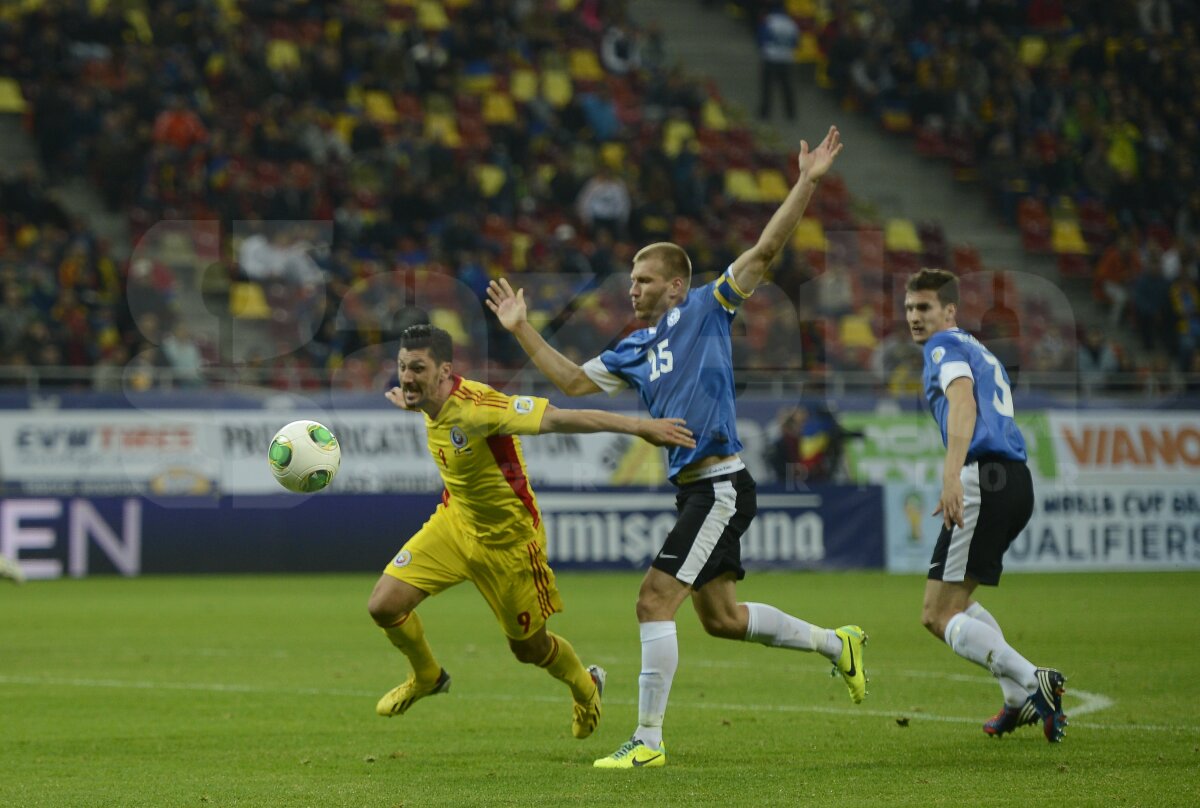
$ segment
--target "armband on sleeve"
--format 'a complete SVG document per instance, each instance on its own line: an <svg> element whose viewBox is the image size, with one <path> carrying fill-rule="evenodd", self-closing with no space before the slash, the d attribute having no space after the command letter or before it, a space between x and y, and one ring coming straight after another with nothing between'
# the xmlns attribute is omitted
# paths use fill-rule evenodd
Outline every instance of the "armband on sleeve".
<svg viewBox="0 0 1200 808"><path fill-rule="evenodd" d="M744 292L735 281L731 269L727 269L712 287L714 296L723 308L730 313L734 313L745 299L749 297L751 293Z"/></svg>

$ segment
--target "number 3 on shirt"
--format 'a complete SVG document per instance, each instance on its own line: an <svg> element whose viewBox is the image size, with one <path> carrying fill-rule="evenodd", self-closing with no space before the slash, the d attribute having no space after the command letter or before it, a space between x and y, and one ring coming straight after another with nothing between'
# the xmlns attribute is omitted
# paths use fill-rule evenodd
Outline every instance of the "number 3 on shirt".
<svg viewBox="0 0 1200 808"><path fill-rule="evenodd" d="M664 339L652 350L648 352L647 357L651 368L649 376L649 381L654 381L661 375L671 372L673 369L673 357L668 347L669 340Z"/></svg>
<svg viewBox="0 0 1200 808"><path fill-rule="evenodd" d="M983 351L982 355L986 362L993 366L994 372L994 382L998 391L994 393L992 403L999 414L1008 417L1014 417L1015 412L1010 388L1004 377L1000 363L990 352Z"/></svg>

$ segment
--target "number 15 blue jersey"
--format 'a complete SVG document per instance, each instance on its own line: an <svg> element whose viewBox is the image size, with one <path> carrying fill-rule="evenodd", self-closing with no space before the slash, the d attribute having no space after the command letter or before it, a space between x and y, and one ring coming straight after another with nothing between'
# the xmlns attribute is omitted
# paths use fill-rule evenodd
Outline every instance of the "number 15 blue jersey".
<svg viewBox="0 0 1200 808"><path fill-rule="evenodd" d="M685 466L704 457L733 455L743 449L736 430L734 381L730 327L737 308L748 295L739 290L729 269L718 280L691 290L683 302L666 313L655 326L631 332L614 347L582 365L586 374L603 390L613 395L626 386L636 389L653 418L676 417L685 419L697 442L696 448L669 447L669 477L673 480Z"/></svg>
<svg viewBox="0 0 1200 808"><path fill-rule="evenodd" d="M924 345L924 388L931 411L939 426L944 446L947 442L947 424L949 405L945 392L951 382L960 377L972 378L977 412L975 427L965 460L969 463L985 456L997 456L1013 460L1027 461L1025 441L1014 419L1014 409L1009 379L1001 363L973 336L956 327L934 334Z"/></svg>

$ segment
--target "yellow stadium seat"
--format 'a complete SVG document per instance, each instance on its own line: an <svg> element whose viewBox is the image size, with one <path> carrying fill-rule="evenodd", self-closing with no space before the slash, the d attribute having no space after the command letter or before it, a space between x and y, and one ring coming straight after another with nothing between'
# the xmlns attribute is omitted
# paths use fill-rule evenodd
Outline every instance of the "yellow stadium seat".
<svg viewBox="0 0 1200 808"><path fill-rule="evenodd" d="M348 113L339 113L334 120L333 129L343 143L348 144L351 142L354 130L358 123L357 117Z"/></svg>
<svg viewBox="0 0 1200 808"><path fill-rule="evenodd" d="M230 285L229 308L230 313L234 318L245 319L269 319L271 315L271 310L266 300L262 287L257 282L236 282Z"/></svg>
<svg viewBox="0 0 1200 808"><path fill-rule="evenodd" d="M783 175L780 171L772 169L763 169L758 172L757 179L761 202L782 202L787 196L790 189Z"/></svg>
<svg viewBox="0 0 1200 808"><path fill-rule="evenodd" d="M1036 35L1025 35L1020 38L1017 48L1017 54L1021 63L1027 67L1037 67L1042 63L1048 52L1048 43L1043 37Z"/></svg>
<svg viewBox="0 0 1200 808"><path fill-rule="evenodd" d="M516 122L517 118L516 108L510 95L500 93L491 93L484 96L481 112L483 121L489 125L510 125Z"/></svg>
<svg viewBox="0 0 1200 808"><path fill-rule="evenodd" d="M476 176L481 192L485 198L494 197L504 186L506 179L506 175L503 169L493 164L481 164L476 169Z"/></svg>
<svg viewBox="0 0 1200 808"><path fill-rule="evenodd" d="M847 348L855 348L870 349L876 347L877 339L873 331L869 314L870 309L868 308L858 313L845 315L841 319L839 323L839 336L841 344Z"/></svg>
<svg viewBox="0 0 1200 808"><path fill-rule="evenodd" d="M603 80L605 73L600 63L596 52L590 49L577 48L570 51L568 59L568 71L573 80L589 82Z"/></svg>
<svg viewBox="0 0 1200 808"><path fill-rule="evenodd" d="M460 345L470 345L470 336L464 326L459 314L455 310L438 308L430 312L430 321L432 325L449 333L453 339L454 343Z"/></svg>
<svg viewBox="0 0 1200 808"><path fill-rule="evenodd" d="M473 95L484 95L491 92L494 88L496 84L496 78L491 72L461 76L458 80L458 87L461 92Z"/></svg>
<svg viewBox="0 0 1200 808"><path fill-rule="evenodd" d="M625 163L626 155L626 148L624 144L617 142L606 142L600 148L600 159L603 164L615 170L619 171Z"/></svg>
<svg viewBox="0 0 1200 808"><path fill-rule="evenodd" d="M388 93L377 90L369 90L364 93L364 111L367 118L373 122L383 124L390 124L398 122L399 116L392 99Z"/></svg>
<svg viewBox="0 0 1200 808"><path fill-rule="evenodd" d="M821 57L821 50L815 33L811 31L805 31L801 35L794 53L795 61L799 64L816 64Z"/></svg>
<svg viewBox="0 0 1200 808"><path fill-rule="evenodd" d="M885 227L885 248L890 251L903 252L921 252L922 245L912 220L897 218L887 220Z"/></svg>
<svg viewBox="0 0 1200 808"><path fill-rule="evenodd" d="M690 122L680 119L673 119L666 122L663 127L663 151L669 157L676 157L681 152L685 141L696 139L696 133Z"/></svg>
<svg viewBox="0 0 1200 808"><path fill-rule="evenodd" d="M27 106L19 85L13 78L0 78L0 113L13 113L20 114L26 111Z"/></svg>
<svg viewBox="0 0 1200 808"><path fill-rule="evenodd" d="M799 20L805 20L814 19L818 13L817 0L788 0L785 4L785 9L789 15Z"/></svg>
<svg viewBox="0 0 1200 808"><path fill-rule="evenodd" d="M518 102L525 103L537 98L539 82L538 74L534 70L526 68L519 68L512 71L509 81L512 98Z"/></svg>
<svg viewBox="0 0 1200 808"><path fill-rule="evenodd" d="M794 233L792 240L792 245L795 249L804 251L815 250L827 250L828 244L821 221L816 218L806 217L801 219Z"/></svg>
<svg viewBox="0 0 1200 808"><path fill-rule="evenodd" d="M751 171L744 169L727 169L724 178L725 192L737 201L746 202L762 202L758 184L754 175Z"/></svg>
<svg viewBox="0 0 1200 808"><path fill-rule="evenodd" d="M541 77L541 97L554 108L561 109L569 104L573 96L573 85L570 75L564 70L552 69L544 72Z"/></svg>
<svg viewBox="0 0 1200 808"><path fill-rule="evenodd" d="M533 241L532 237L525 233L515 231L510 234L511 265L514 270L524 270L527 266L528 253L532 245Z"/></svg>
<svg viewBox="0 0 1200 808"><path fill-rule="evenodd" d="M1054 218L1052 222L1051 239L1052 250L1057 254L1087 255L1090 251L1082 234L1078 220L1073 218Z"/></svg>
<svg viewBox="0 0 1200 808"><path fill-rule="evenodd" d="M724 110L718 102L712 98L707 98L704 103L701 112L701 120L702 126L706 129L718 131L724 131L728 129L728 121Z"/></svg>
<svg viewBox="0 0 1200 808"><path fill-rule="evenodd" d="M458 148L462 142L455 120L451 114L443 112L430 112L425 115L425 136L431 138L447 148Z"/></svg>
<svg viewBox="0 0 1200 808"><path fill-rule="evenodd" d="M442 3L431 0L425 0L417 5L417 25L425 30L443 31L449 28L450 22Z"/></svg>
<svg viewBox="0 0 1200 808"><path fill-rule="evenodd" d="M268 42L266 60L269 69L280 72L297 70L301 64L301 59L299 51L295 43L289 40L273 39Z"/></svg>

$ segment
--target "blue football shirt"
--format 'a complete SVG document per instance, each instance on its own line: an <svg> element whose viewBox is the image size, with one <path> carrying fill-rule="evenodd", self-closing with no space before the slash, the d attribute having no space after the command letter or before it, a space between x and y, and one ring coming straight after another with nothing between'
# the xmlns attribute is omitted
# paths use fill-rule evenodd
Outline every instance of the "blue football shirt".
<svg viewBox="0 0 1200 808"><path fill-rule="evenodd" d="M653 418L677 417L685 419L697 442L696 448L669 447L669 477L673 480L684 467L704 457L734 455L742 449L736 427L734 383L730 326L738 307L748 295L738 288L729 269L717 280L690 291L682 303L666 312L654 326L634 331L609 350L583 364L584 371L603 390L612 395L627 386L636 389Z"/></svg>
<svg viewBox="0 0 1200 808"><path fill-rule="evenodd" d="M1025 441L1014 419L1014 409L1009 379L1001 363L973 336L957 327L934 334L924 345L924 388L931 411L939 427L944 446L947 442L948 401L944 392L953 380L961 377L972 378L977 412L976 422L966 459L968 463L986 456L997 456L1020 461L1027 461Z"/></svg>

